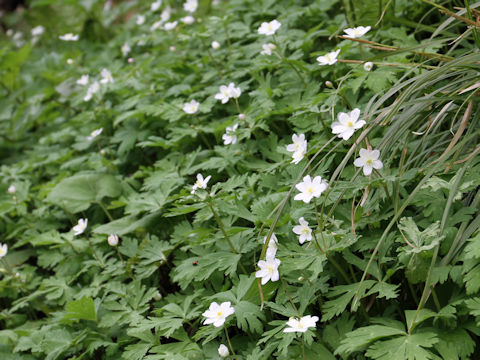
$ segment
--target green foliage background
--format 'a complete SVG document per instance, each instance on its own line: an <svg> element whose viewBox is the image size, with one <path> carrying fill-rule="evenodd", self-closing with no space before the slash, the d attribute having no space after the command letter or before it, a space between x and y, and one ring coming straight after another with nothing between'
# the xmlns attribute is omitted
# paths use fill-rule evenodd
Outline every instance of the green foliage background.
<svg viewBox="0 0 480 360"><path fill-rule="evenodd" d="M30 0L26 11L2 15L1 24L15 33L0 38L0 242L8 244L9 254L0 261L0 359L108 359L149 360L218 359L218 345L227 342L224 329L202 324L202 314L212 302L231 301L236 313L225 322L237 359L386 359L390 360L475 359L479 357L480 291L480 183L478 103L480 44L475 23L480 3L415 1L265 0L200 1L193 25L179 24L174 31L149 30L166 6L172 7L172 21L187 15L179 1L164 1L161 9L153 13L146 1L122 1L109 7L99 0ZM274 232L279 240L280 280L261 286L255 278L256 264L264 249L263 239ZM367 125L347 142L332 136L330 127L339 112L360 108ZM293 202L294 186L306 174L327 179L330 188L314 203ZM361 147L379 148L384 169L368 178L352 165ZM82 74L99 80L101 69L109 68L115 80L85 102L86 88L75 84ZM318 326L302 335L282 333L289 316L319 315ZM309 158L294 166L285 148L294 133L306 133ZM241 121L234 102L223 105L213 98L220 86L234 81L242 90L238 105L246 119ZM292 229L303 216L314 229L319 240L301 246ZM337 37L346 27L372 25L365 44ZM315 58L335 49L341 49L340 59L357 61L320 67ZM274 38L257 34L260 23L275 19L283 23ZM197 173L212 176L208 190L189 194ZM239 123L237 144L225 146L221 140L227 126ZM198 114L186 115L182 105L193 98L201 103ZM86 232L76 237L71 230L80 218L89 218ZM260 55L263 43L275 41L280 55ZM34 41L30 35L31 27L44 24L46 32ZM67 32L80 34L79 42L63 42L57 38ZM107 245L108 234L119 234L118 248ZM365 60L374 61L373 71L366 72L361 63ZM133 48L127 57L122 55L121 46L126 42ZM88 141L90 132L103 127L102 135ZM136 25L136 14L147 15L144 25ZM222 45L217 51L209 46L214 39ZM11 184L17 188L14 195L6 191Z"/></svg>

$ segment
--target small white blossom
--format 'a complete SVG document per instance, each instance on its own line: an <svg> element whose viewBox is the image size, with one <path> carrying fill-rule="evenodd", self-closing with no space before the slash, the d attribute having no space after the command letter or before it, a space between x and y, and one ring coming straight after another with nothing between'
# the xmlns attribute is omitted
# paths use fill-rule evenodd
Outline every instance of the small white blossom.
<svg viewBox="0 0 480 360"><path fill-rule="evenodd" d="M229 351L226 345L222 344L221 344L218 349L218 353L220 357L224 358L228 356L229 356Z"/></svg>
<svg viewBox="0 0 480 360"><path fill-rule="evenodd" d="M373 63L371 62L365 62L363 66L364 70L369 71L371 71L373 67Z"/></svg>
<svg viewBox="0 0 480 360"><path fill-rule="evenodd" d="M162 22L165 22L169 20L171 16L171 9L170 7L166 7L162 12L160 16Z"/></svg>
<svg viewBox="0 0 480 360"><path fill-rule="evenodd" d="M345 33L348 37L353 38L358 38L366 34L371 28L370 26L365 27L363 26L357 26L359 27L352 28L348 28L344 30Z"/></svg>
<svg viewBox="0 0 480 360"><path fill-rule="evenodd" d="M58 37L60 38L58 39L65 41L78 41L79 37L79 35L76 35L71 33L67 33Z"/></svg>
<svg viewBox="0 0 480 360"><path fill-rule="evenodd" d="M304 177L302 183L296 184L296 188L302 193L296 195L293 200L300 200L306 202L304 203L309 203L313 197L317 198L320 197L321 193L326 190L328 186L327 182L320 177L321 176L317 176L312 180L309 174Z"/></svg>
<svg viewBox="0 0 480 360"><path fill-rule="evenodd" d="M8 251L8 245L6 244L1 244L0 242L0 259L7 255Z"/></svg>
<svg viewBox="0 0 480 360"><path fill-rule="evenodd" d="M85 230L87 226L88 222L88 219L79 219L78 222L78 224L73 227L74 235L78 235L82 234Z"/></svg>
<svg viewBox="0 0 480 360"><path fill-rule="evenodd" d="M276 45L272 43L266 43L268 44L263 44L262 47L263 50L259 53L262 55L268 55L268 56L272 55L273 50L277 49L276 48Z"/></svg>
<svg viewBox="0 0 480 360"><path fill-rule="evenodd" d="M68 65L72 65L74 62L74 60L70 58L69 57L66 61Z"/></svg>
<svg viewBox="0 0 480 360"><path fill-rule="evenodd" d="M162 26L163 22L163 21L159 20L161 21L154 22L150 28L150 29L152 32L156 30ZM140 45L140 44L141 39L138 44Z"/></svg>
<svg viewBox="0 0 480 360"><path fill-rule="evenodd" d="M224 104L228 102L230 98L230 94L229 87L225 85L221 85L219 89L219 94L218 92L215 96L215 99L220 100L221 100L222 104Z"/></svg>
<svg viewBox="0 0 480 360"><path fill-rule="evenodd" d="M231 98L239 98L241 94L241 90L240 87L235 87L235 85L234 83L230 83L228 86L228 88L230 95Z"/></svg>
<svg viewBox="0 0 480 360"><path fill-rule="evenodd" d="M118 235L114 234L110 234L108 237L107 241L110 246L117 246L119 241L119 239Z"/></svg>
<svg viewBox="0 0 480 360"><path fill-rule="evenodd" d="M127 58L129 59L127 60L129 64L133 64L134 62L134 58L130 57L131 58Z"/></svg>
<svg viewBox="0 0 480 360"><path fill-rule="evenodd" d="M200 103L194 100L190 100L192 101L185 103L183 107L183 111L188 114L194 114L198 111Z"/></svg>
<svg viewBox="0 0 480 360"><path fill-rule="evenodd" d="M349 113L345 113L341 112L338 115L338 122L332 123L332 133L338 135L338 137L347 140L354 134L355 130L362 128L366 124L365 120L359 120L360 113L360 109L356 108Z"/></svg>
<svg viewBox="0 0 480 360"><path fill-rule="evenodd" d="M102 133L103 129L104 128L100 128L98 129L97 129L91 132L91 134L89 135L87 139L90 141L94 139Z"/></svg>
<svg viewBox="0 0 480 360"><path fill-rule="evenodd" d="M216 50L220 48L220 43L216 41L214 41L211 43L211 47Z"/></svg>
<svg viewBox="0 0 480 360"><path fill-rule="evenodd" d="M211 176L210 175L205 178L203 178L203 175L199 173L198 175L197 173L197 179L195 183L192 187L191 194L195 194L195 191L200 188L201 189L206 189L207 187L208 182L211 178Z"/></svg>
<svg viewBox="0 0 480 360"><path fill-rule="evenodd" d="M183 9L188 12L192 13L196 11L198 7L198 0L187 0L183 5Z"/></svg>
<svg viewBox="0 0 480 360"><path fill-rule="evenodd" d="M173 52L177 49L173 46L170 46L169 49L172 53Z"/></svg>
<svg viewBox="0 0 480 360"><path fill-rule="evenodd" d="M274 35L277 30L281 27L281 23L275 19L270 22L263 22L259 28L258 29L258 33L261 35L268 35L266 36Z"/></svg>
<svg viewBox="0 0 480 360"><path fill-rule="evenodd" d="M239 125L238 124L235 124L231 127L227 127L226 130L225 134L222 135L222 140L224 141L224 145L235 144L237 140L237 137L235 133Z"/></svg>
<svg viewBox="0 0 480 360"><path fill-rule="evenodd" d="M86 75L82 75L76 82L76 84L83 86L84 86L88 85L89 81L89 76L87 73Z"/></svg>
<svg viewBox="0 0 480 360"><path fill-rule="evenodd" d="M307 149L307 140L306 142L304 133L299 135L296 134L292 135L292 139L293 143L286 146L287 151L292 152L293 152L292 157L293 158L292 163L298 164L304 157L306 155Z"/></svg>
<svg viewBox="0 0 480 360"><path fill-rule="evenodd" d="M272 233L270 240L267 247L266 254L266 259L275 258L278 247L277 248L278 240L275 234L276 233ZM265 236L264 239L264 245L267 239L267 236Z"/></svg>
<svg viewBox="0 0 480 360"><path fill-rule="evenodd" d="M299 235L299 243L302 244L306 241L311 241L312 239L312 229L308 226L308 222L302 217L299 218L299 224L301 224L294 227L293 228L293 232L298 235Z"/></svg>
<svg viewBox="0 0 480 360"><path fill-rule="evenodd" d="M44 33L45 29L42 25L39 25L31 29L31 35L35 37L41 36Z"/></svg>
<svg viewBox="0 0 480 360"><path fill-rule="evenodd" d="M16 189L15 184L14 186L13 184L9 186L7 190L9 194L14 194L16 193Z"/></svg>
<svg viewBox="0 0 480 360"><path fill-rule="evenodd" d="M92 95L96 93L100 90L100 86L98 82L96 81L93 83L88 87L86 96L84 97L84 101L89 101L94 96Z"/></svg>
<svg viewBox="0 0 480 360"><path fill-rule="evenodd" d="M188 16L183 17L179 20L183 23L189 25L193 24L195 22L195 18L192 16L188 15Z"/></svg>
<svg viewBox="0 0 480 360"><path fill-rule="evenodd" d="M300 332L304 333L305 332L311 327L316 327L316 322L320 319L316 316L312 316L308 315L299 319L297 318L290 318L286 323L288 327L284 329L285 334L286 333L295 332Z"/></svg>
<svg viewBox="0 0 480 360"><path fill-rule="evenodd" d="M150 8L152 12L154 12L158 10L161 6L162 4L162 0L158 0L156 1L151 4L151 8Z"/></svg>
<svg viewBox="0 0 480 360"><path fill-rule="evenodd" d="M145 23L146 17L146 16L139 14L138 16L137 14L136 23L138 25L143 25Z"/></svg>
<svg viewBox="0 0 480 360"><path fill-rule="evenodd" d="M101 74L100 74L102 78L100 81L100 83L104 84L113 83L114 81L113 77L111 73L108 69L104 68L103 70L102 68Z"/></svg>
<svg viewBox="0 0 480 360"><path fill-rule="evenodd" d="M169 31L175 29L178 23L179 22L175 21L173 22L169 22L165 23L164 28L164 30Z"/></svg>
<svg viewBox="0 0 480 360"><path fill-rule="evenodd" d="M319 63L320 66L327 65L332 65L336 63L337 61L337 57L340 52L340 49L337 50L332 52L327 53L326 55L317 57L317 59L316 59Z"/></svg>
<svg viewBox="0 0 480 360"><path fill-rule="evenodd" d="M209 309L204 312L201 316L207 317L202 324L212 324L216 327L221 327L225 322L227 317L231 315L235 312L233 307L231 306L231 302L224 302L219 305L218 303L212 302L209 307Z"/></svg>
<svg viewBox="0 0 480 360"><path fill-rule="evenodd" d="M274 282L279 280L279 275L278 268L281 263L280 259L272 258L266 258L266 260L260 260L257 265L261 270L256 271L255 275L257 278L261 278L261 284L263 285L270 281Z"/></svg>
<svg viewBox="0 0 480 360"><path fill-rule="evenodd" d="M131 48L128 43L124 43L121 48L122 55L125 57L130 53L131 49Z"/></svg>
<svg viewBox="0 0 480 360"><path fill-rule="evenodd" d="M380 154L379 150L369 150L362 148L359 153L360 157L354 160L354 166L359 167L363 167L363 172L365 176L369 176L372 172L372 169L378 169L376 170L382 169L383 163L379 159Z"/></svg>

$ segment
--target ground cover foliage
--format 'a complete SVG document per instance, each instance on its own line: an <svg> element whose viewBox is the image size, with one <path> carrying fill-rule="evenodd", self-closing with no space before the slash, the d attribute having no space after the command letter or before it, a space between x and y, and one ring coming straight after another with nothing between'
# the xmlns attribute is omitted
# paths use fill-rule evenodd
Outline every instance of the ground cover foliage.
<svg viewBox="0 0 480 360"><path fill-rule="evenodd" d="M221 355L231 359L474 359L479 357L480 289L480 185L478 97L480 61L476 3L397 0L375 2L328 0L305 1L267 0L200 1L197 5L174 1L127 1L115 3L91 0L31 0L28 11L4 14L0 54L0 243L8 245L8 253L0 259L0 359L218 359ZM331 132L340 115L358 109L365 124L344 139ZM309 176L320 176L327 184L318 197L295 187ZM371 25L371 30L357 39L344 39L344 29ZM368 172L366 153L377 149L382 166ZM229 303L234 312L213 322L213 311L230 311ZM309 316L310 323L302 329L298 319ZM212 303L225 304L225 309L212 308Z"/></svg>

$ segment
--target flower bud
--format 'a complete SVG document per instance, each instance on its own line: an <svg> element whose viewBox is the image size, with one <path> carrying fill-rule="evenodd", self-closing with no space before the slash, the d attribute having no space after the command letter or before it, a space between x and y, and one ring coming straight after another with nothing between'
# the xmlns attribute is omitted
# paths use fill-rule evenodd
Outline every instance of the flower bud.
<svg viewBox="0 0 480 360"><path fill-rule="evenodd" d="M326 81L325 84L327 87L332 88L334 87L332 82L330 81Z"/></svg>
<svg viewBox="0 0 480 360"><path fill-rule="evenodd" d="M107 240L109 245L112 246L117 246L117 245L119 241L118 235L114 234L110 234Z"/></svg>
<svg viewBox="0 0 480 360"><path fill-rule="evenodd" d="M13 194L17 193L16 192L16 187L14 185L10 185L8 188L8 193Z"/></svg>
<svg viewBox="0 0 480 360"><path fill-rule="evenodd" d="M218 354L219 352L220 357L224 358L228 356L229 356L229 352L228 347L223 344L221 344L218 349Z"/></svg>
<svg viewBox="0 0 480 360"><path fill-rule="evenodd" d="M134 63L134 58L130 57L130 59L129 57L127 61L129 61L127 62L131 64Z"/></svg>
<svg viewBox="0 0 480 360"><path fill-rule="evenodd" d="M245 114L242 113L238 115L239 120L245 120Z"/></svg>
<svg viewBox="0 0 480 360"><path fill-rule="evenodd" d="M220 43L216 41L213 41L211 44L212 48L216 50L220 48Z"/></svg>
<svg viewBox="0 0 480 360"><path fill-rule="evenodd" d="M163 297L159 291L157 289L157 291L154 296L155 297L153 297L155 301L160 301Z"/></svg>
<svg viewBox="0 0 480 360"><path fill-rule="evenodd" d="M170 46L169 49L172 53L174 51L177 49L173 46Z"/></svg>
<svg viewBox="0 0 480 360"><path fill-rule="evenodd" d="M365 62L363 66L364 68L364 70L369 71L371 71L373 67L373 63L371 62Z"/></svg>
<svg viewBox="0 0 480 360"><path fill-rule="evenodd" d="M298 279L299 282L302 282L304 279L303 275L302 277L301 275Z"/></svg>
<svg viewBox="0 0 480 360"><path fill-rule="evenodd" d="M66 61L68 65L72 65L74 61L74 60L70 58L69 57Z"/></svg>

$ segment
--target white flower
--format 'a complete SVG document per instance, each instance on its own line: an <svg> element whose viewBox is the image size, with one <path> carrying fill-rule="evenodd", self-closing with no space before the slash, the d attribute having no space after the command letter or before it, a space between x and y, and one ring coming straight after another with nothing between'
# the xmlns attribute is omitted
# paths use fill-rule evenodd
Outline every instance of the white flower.
<svg viewBox="0 0 480 360"><path fill-rule="evenodd" d="M354 160L354 165L357 167L363 167L363 172L365 176L369 176L372 172L372 169L378 169L376 170L382 169L383 163L379 159L380 154L379 150L369 150L362 148L359 153L360 157Z"/></svg>
<svg viewBox="0 0 480 360"><path fill-rule="evenodd" d="M341 112L338 115L338 122L332 123L332 134L338 134L338 137L347 140L354 134L355 130L362 128L366 123L364 120L358 120L360 115L360 109L356 108L349 113L345 113Z"/></svg>
<svg viewBox="0 0 480 360"><path fill-rule="evenodd" d="M77 225L73 227L73 230L75 235L79 235L83 233L84 232L86 228L88 223L88 219L79 219Z"/></svg>
<svg viewBox="0 0 480 360"><path fill-rule="evenodd" d="M278 240L275 234L276 233L272 233L270 240L267 247L266 254L266 259L275 258L278 247L277 248ZM264 239L264 245L267 239L267 236L265 236Z"/></svg>
<svg viewBox="0 0 480 360"><path fill-rule="evenodd" d="M69 58L66 60L67 64L72 65L74 62L74 60L70 58Z"/></svg>
<svg viewBox="0 0 480 360"><path fill-rule="evenodd" d="M222 135L222 140L224 141L224 145L235 144L237 140L237 137L235 133L239 125L237 124L235 124L231 127L227 127L226 130L225 134Z"/></svg>
<svg viewBox="0 0 480 360"><path fill-rule="evenodd" d="M100 86L98 82L96 80L95 82L91 84L87 90L87 93L85 97L84 96L84 101L88 101L91 100L92 96L100 90Z"/></svg>
<svg viewBox="0 0 480 360"><path fill-rule="evenodd" d="M316 316L312 316L308 315L299 319L297 318L290 318L286 324L290 327L284 328L284 332L288 333L291 332L300 332L304 333L305 332L311 327L316 327L316 322L320 319Z"/></svg>
<svg viewBox="0 0 480 360"><path fill-rule="evenodd" d="M268 35L266 36L274 35L277 30L281 27L281 23L275 19L270 22L263 22L259 28L258 29L258 33L261 35Z"/></svg>
<svg viewBox="0 0 480 360"><path fill-rule="evenodd" d="M313 197L317 198L320 197L321 193L326 190L328 186L327 182L320 177L321 176L317 176L312 180L309 174L304 177L302 183L296 184L296 188L302 193L296 195L293 200L301 200L305 202L305 203L309 203Z"/></svg>
<svg viewBox="0 0 480 360"><path fill-rule="evenodd" d="M230 94L229 87L225 85L221 85L219 89L219 94L218 92L215 96L215 99L220 100L221 100L222 104L224 104L228 102L230 98Z"/></svg>
<svg viewBox="0 0 480 360"><path fill-rule="evenodd" d="M192 13L196 11L198 6L198 0L188 0L184 3L183 8L184 10L188 12Z"/></svg>
<svg viewBox="0 0 480 360"><path fill-rule="evenodd" d="M211 177L210 175L205 178L203 178L203 175L199 173L198 175L197 173L197 179L195 183L192 187L191 195L192 194L194 194L197 189L206 189L208 182L209 181Z"/></svg>
<svg viewBox="0 0 480 360"><path fill-rule="evenodd" d="M358 27L352 28L348 28L344 30L345 33L348 37L353 38L358 38L366 34L371 28L370 26L364 27L365 26L360 26Z"/></svg>
<svg viewBox="0 0 480 360"><path fill-rule="evenodd" d="M278 268L281 263L280 259L272 258L266 258L266 260L260 260L257 265L261 270L256 271L255 275L257 278L261 278L261 283L262 285L266 284L269 280L273 282L279 280L279 275Z"/></svg>
<svg viewBox="0 0 480 360"><path fill-rule="evenodd" d="M131 48L128 43L124 43L121 48L121 51L124 57L128 55L129 52L130 54Z"/></svg>
<svg viewBox="0 0 480 360"><path fill-rule="evenodd" d="M220 356L220 357L224 358L228 356L229 356L229 351L226 345L222 344L221 344L218 349L218 353Z"/></svg>
<svg viewBox="0 0 480 360"><path fill-rule="evenodd" d="M107 241L110 246L117 246L117 245L119 241L118 235L114 234L110 234L108 237Z"/></svg>
<svg viewBox="0 0 480 360"><path fill-rule="evenodd" d="M5 257L3 256L7 255L8 249L8 245L6 244L1 244L0 242L0 258Z"/></svg>
<svg viewBox="0 0 480 360"><path fill-rule="evenodd" d="M101 72L102 80L101 78L100 83L104 84L113 83L114 81L113 77L111 73L108 69L104 68Z"/></svg>
<svg viewBox="0 0 480 360"><path fill-rule="evenodd" d="M293 158L292 163L298 164L303 158L305 155L307 151L307 140L306 142L304 133L299 135L296 134L292 135L292 139L293 143L286 146L287 151L292 152L293 152L292 156Z"/></svg>
<svg viewBox="0 0 480 360"><path fill-rule="evenodd" d="M239 98L241 94L241 90L240 87L235 87L235 85L233 82L228 85L228 88L230 95L231 98Z"/></svg>
<svg viewBox="0 0 480 360"><path fill-rule="evenodd" d="M79 37L79 35L75 35L71 33L67 33L58 37L60 38L58 39L65 41L78 41Z"/></svg>
<svg viewBox="0 0 480 360"><path fill-rule="evenodd" d="M185 16L179 20L185 24L189 25L194 23L195 22L195 18L193 16L187 15L189 16Z"/></svg>
<svg viewBox="0 0 480 360"><path fill-rule="evenodd" d="M262 55L272 55L272 51L276 49L276 45L272 43L266 43L268 44L263 44L262 47L263 50L259 53Z"/></svg>
<svg viewBox="0 0 480 360"><path fill-rule="evenodd" d="M220 48L220 43L216 41L214 41L211 43L211 47L216 50Z"/></svg>
<svg viewBox="0 0 480 360"><path fill-rule="evenodd" d="M9 194L14 194L16 193L16 189L15 184L14 186L13 184L9 186L7 190Z"/></svg>
<svg viewBox="0 0 480 360"><path fill-rule="evenodd" d="M139 14L138 16L137 14L136 23L138 25L143 25L145 23L146 17L146 16Z"/></svg>
<svg viewBox="0 0 480 360"><path fill-rule="evenodd" d="M162 22L165 22L169 20L171 16L171 9L170 7L166 7L162 12L160 16Z"/></svg>
<svg viewBox="0 0 480 360"><path fill-rule="evenodd" d="M175 29L178 23L179 22L175 21L173 22L169 22L165 23L164 28L164 30L169 31Z"/></svg>
<svg viewBox="0 0 480 360"><path fill-rule="evenodd" d="M86 75L82 75L76 82L76 84L83 86L84 86L88 85L89 80L89 76L87 73Z"/></svg>
<svg viewBox="0 0 480 360"><path fill-rule="evenodd" d="M363 66L364 70L369 71L371 71L373 67L373 63L371 62L365 62Z"/></svg>
<svg viewBox="0 0 480 360"><path fill-rule="evenodd" d="M183 107L183 111L188 114L195 114L198 110L200 103L194 100L190 100L192 101L185 103Z"/></svg>
<svg viewBox="0 0 480 360"><path fill-rule="evenodd" d="M103 129L104 128L101 128L97 129L91 132L90 137L89 135L87 139L91 141L92 140L94 139L102 133Z"/></svg>
<svg viewBox="0 0 480 360"><path fill-rule="evenodd" d="M159 0L155 1L155 2L151 4L151 11L155 12L156 11L160 8L162 4L162 0Z"/></svg>
<svg viewBox="0 0 480 360"><path fill-rule="evenodd" d="M34 36L40 36L44 33L45 29L42 25L39 25L31 29L31 35Z"/></svg>
<svg viewBox="0 0 480 360"><path fill-rule="evenodd" d="M212 324L216 327L222 326L225 322L226 318L234 313L234 309L231 305L231 302L224 302L219 305L215 302L212 302L209 307L209 309L204 312L201 316L207 317L202 324Z"/></svg>
<svg viewBox="0 0 480 360"><path fill-rule="evenodd" d="M161 21L154 22L149 30L154 31L161 27L163 23L163 21L159 20ZM142 41L141 39L138 44L139 45L140 45L140 41Z"/></svg>
<svg viewBox="0 0 480 360"><path fill-rule="evenodd" d="M299 235L299 243L302 244L306 241L311 241L312 239L312 229L308 226L308 222L302 217L299 218L299 224L301 224L294 227L293 228L293 232L298 235Z"/></svg>
<svg viewBox="0 0 480 360"><path fill-rule="evenodd" d="M337 57L340 52L340 49L337 50L332 52L327 53L326 55L317 57L316 61L317 60L321 66L326 65L332 65L336 63L337 61Z"/></svg>

